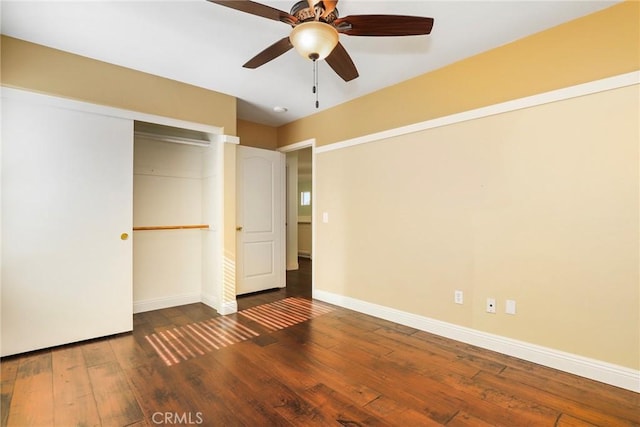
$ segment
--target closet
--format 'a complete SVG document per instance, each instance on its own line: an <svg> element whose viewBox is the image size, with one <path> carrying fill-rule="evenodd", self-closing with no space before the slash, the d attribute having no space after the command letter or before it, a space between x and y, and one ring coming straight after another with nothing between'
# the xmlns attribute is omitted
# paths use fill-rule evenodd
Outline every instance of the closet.
<svg viewBox="0 0 640 427"><path fill-rule="evenodd" d="M133 313L194 302L203 302L219 310L223 303L223 180L224 164L222 156L226 142L237 143L237 138L222 135L219 128L49 96L3 87L2 100L1 214L0 219L1 355L5 356L130 331L133 327ZM180 127L184 124L199 131L187 131ZM164 125L148 124L156 119Z"/></svg>
<svg viewBox="0 0 640 427"><path fill-rule="evenodd" d="M205 133L141 122L135 122L134 129L133 205L133 295L134 313L202 301L203 296L213 298L214 276L217 270L216 229L214 223L218 188L215 184L217 148L211 144L209 135Z"/></svg>

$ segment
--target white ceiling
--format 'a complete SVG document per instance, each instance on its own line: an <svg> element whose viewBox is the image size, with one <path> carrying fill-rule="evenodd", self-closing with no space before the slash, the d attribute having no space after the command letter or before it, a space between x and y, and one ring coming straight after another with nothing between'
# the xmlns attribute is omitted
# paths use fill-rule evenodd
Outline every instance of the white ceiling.
<svg viewBox="0 0 640 427"><path fill-rule="evenodd" d="M238 118L276 126L316 113L312 91L312 63L304 59L293 50L255 70L244 69L241 65L272 43L288 35L291 28L283 23L244 13L202 0L142 1L13 1L1 0L1 29L3 34L235 96L238 100ZM359 37L342 35L340 40L351 56L361 76L350 82L344 82L324 62L320 62L319 77L320 110L333 106L559 24L613 5L619 1L530 0L526 1L419 1L341 0L337 6L341 16L364 14L399 14L434 17L435 22L431 36L395 37ZM288 12L295 1L266 0L262 3ZM275 105L288 108L287 113L274 113Z"/></svg>

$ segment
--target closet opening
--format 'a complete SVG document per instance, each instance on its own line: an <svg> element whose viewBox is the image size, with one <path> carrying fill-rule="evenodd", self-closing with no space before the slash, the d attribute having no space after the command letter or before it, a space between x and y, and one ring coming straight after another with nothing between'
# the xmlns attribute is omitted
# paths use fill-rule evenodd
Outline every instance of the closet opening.
<svg viewBox="0 0 640 427"><path fill-rule="evenodd" d="M218 227L216 226L219 171L216 170L218 151L212 135L204 132L136 121L134 125L133 212L133 304L135 313L193 303L202 302L215 308L217 276L219 265Z"/></svg>

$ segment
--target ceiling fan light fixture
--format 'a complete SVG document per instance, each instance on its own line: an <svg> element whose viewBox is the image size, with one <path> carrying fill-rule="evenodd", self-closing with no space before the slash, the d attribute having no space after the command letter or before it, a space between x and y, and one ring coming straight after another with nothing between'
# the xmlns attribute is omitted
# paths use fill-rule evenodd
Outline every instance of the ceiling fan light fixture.
<svg viewBox="0 0 640 427"><path fill-rule="evenodd" d="M309 21L297 25L291 32L289 38L291 43L299 54L307 59L316 60L321 60L326 58L333 50L338 42L339 36L337 30L332 26L326 23L318 21Z"/></svg>

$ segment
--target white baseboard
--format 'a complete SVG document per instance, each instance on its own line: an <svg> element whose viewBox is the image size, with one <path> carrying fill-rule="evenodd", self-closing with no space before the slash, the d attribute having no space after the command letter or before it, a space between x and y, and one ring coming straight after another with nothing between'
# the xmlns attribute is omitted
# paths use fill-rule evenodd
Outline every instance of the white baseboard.
<svg viewBox="0 0 640 427"><path fill-rule="evenodd" d="M218 312L221 315L226 315L236 313L238 310L237 302L235 299L234 301L226 302L222 304L219 306L213 306Z"/></svg>
<svg viewBox="0 0 640 427"><path fill-rule="evenodd" d="M238 311L237 300L236 302L235 300L231 302L227 302L223 304L219 313L219 314L224 315L232 314L237 312Z"/></svg>
<svg viewBox="0 0 640 427"><path fill-rule="evenodd" d="M307 251L299 251L298 253L298 257L306 258L311 259L312 257L312 256L311 252Z"/></svg>
<svg viewBox="0 0 640 427"><path fill-rule="evenodd" d="M133 307L134 314L155 310L183 305L201 302L217 311L221 315L231 314L237 312L237 302L235 301L223 303L221 307L218 301L213 295L197 294L187 294L185 295L174 296L134 302Z"/></svg>
<svg viewBox="0 0 640 427"><path fill-rule="evenodd" d="M217 311L218 311L218 304L219 304L218 300L215 296L211 295L203 294L201 296L201 302Z"/></svg>
<svg viewBox="0 0 640 427"><path fill-rule="evenodd" d="M452 339L563 371L636 392L640 392L640 371L585 357L513 339L492 334L383 306L341 295L314 289L313 298L356 311Z"/></svg>
<svg viewBox="0 0 640 427"><path fill-rule="evenodd" d="M138 301L134 301L133 306L133 314L172 307L182 305L201 302L201 295L199 294L189 294L167 297L146 300Z"/></svg>

